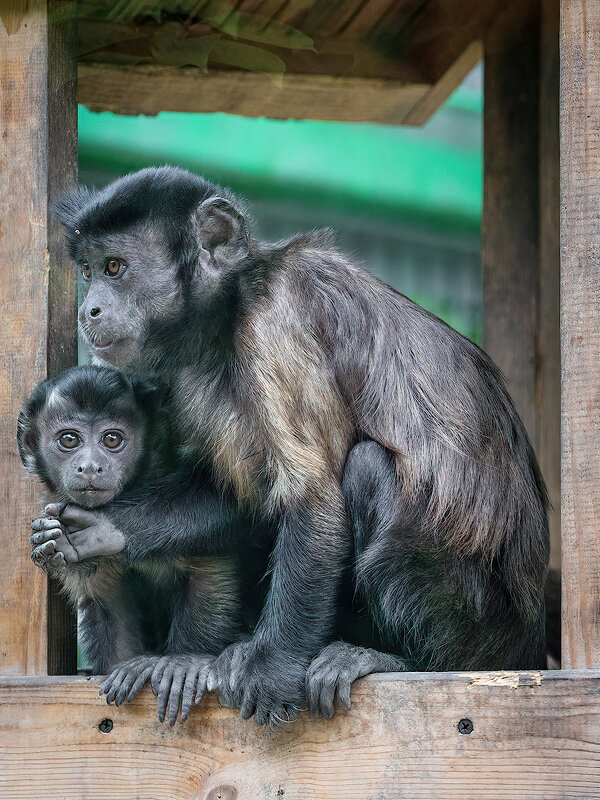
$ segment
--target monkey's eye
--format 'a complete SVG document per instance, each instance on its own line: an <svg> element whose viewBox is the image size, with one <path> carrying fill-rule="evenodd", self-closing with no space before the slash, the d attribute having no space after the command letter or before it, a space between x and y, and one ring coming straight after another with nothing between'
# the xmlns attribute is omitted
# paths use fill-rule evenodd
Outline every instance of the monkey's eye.
<svg viewBox="0 0 600 800"><path fill-rule="evenodd" d="M58 439L59 447L65 450L70 450L76 448L80 444L81 440L78 434L74 432L70 431L66 431L61 433Z"/></svg>
<svg viewBox="0 0 600 800"><path fill-rule="evenodd" d="M84 279L89 280L91 277L91 269L88 262L82 262L81 265L81 272Z"/></svg>
<svg viewBox="0 0 600 800"><path fill-rule="evenodd" d="M122 272L125 265L120 259L110 258L106 262L104 273L111 277L116 277Z"/></svg>
<svg viewBox="0 0 600 800"><path fill-rule="evenodd" d="M105 433L102 437L102 442L106 448L112 450L116 450L120 448L123 442L123 436L119 433L115 431L110 431Z"/></svg>

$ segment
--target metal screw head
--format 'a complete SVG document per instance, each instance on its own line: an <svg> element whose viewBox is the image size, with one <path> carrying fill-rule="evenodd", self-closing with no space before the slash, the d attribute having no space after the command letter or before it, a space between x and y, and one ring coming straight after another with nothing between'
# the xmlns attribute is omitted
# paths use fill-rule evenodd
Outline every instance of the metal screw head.
<svg viewBox="0 0 600 800"><path fill-rule="evenodd" d="M458 723L458 729L459 733L467 735L472 733L474 728L473 724L471 720L466 718L462 718Z"/></svg>
<svg viewBox="0 0 600 800"><path fill-rule="evenodd" d="M113 721L108 718L104 718L100 723L98 727L100 732L104 734L107 734L111 732L113 728Z"/></svg>

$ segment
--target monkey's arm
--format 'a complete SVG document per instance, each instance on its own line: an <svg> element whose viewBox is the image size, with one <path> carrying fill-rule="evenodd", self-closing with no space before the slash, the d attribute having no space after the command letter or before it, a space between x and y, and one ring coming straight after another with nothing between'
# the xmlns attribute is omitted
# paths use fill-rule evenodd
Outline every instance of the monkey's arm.
<svg viewBox="0 0 600 800"><path fill-rule="evenodd" d="M118 499L96 511L89 511L70 505L56 513L67 527L69 539L81 560L120 553L130 563L138 560L185 557L223 552L243 525L244 521L235 501L225 493L220 493L204 473L188 471L169 475L140 490L127 491Z"/></svg>
<svg viewBox="0 0 600 800"><path fill-rule="evenodd" d="M273 566L269 593L258 624L251 640L232 645L218 658L209 675L208 688L217 690L228 705L240 706L243 719L254 715L258 724L275 724L293 719L305 700L305 674L310 662L327 640L333 625L339 582L350 547L341 494L331 487L326 496L298 501L296 510L283 515L272 557Z"/></svg>

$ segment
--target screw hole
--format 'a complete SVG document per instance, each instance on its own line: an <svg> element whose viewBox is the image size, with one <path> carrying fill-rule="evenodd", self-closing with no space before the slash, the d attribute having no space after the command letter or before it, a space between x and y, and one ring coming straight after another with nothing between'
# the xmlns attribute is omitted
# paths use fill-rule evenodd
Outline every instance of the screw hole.
<svg viewBox="0 0 600 800"><path fill-rule="evenodd" d="M113 728L113 721L108 718L104 718L100 723L98 727L100 732L104 734L107 734L111 732Z"/></svg>
<svg viewBox="0 0 600 800"><path fill-rule="evenodd" d="M473 724L471 720L466 718L464 718L459 721L458 725L458 729L459 733L466 735L471 734L474 728Z"/></svg>

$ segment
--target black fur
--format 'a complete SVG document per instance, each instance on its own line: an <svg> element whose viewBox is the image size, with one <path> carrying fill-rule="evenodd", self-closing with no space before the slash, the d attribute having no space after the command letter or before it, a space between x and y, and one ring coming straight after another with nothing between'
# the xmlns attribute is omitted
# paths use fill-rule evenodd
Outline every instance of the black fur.
<svg viewBox="0 0 600 800"><path fill-rule="evenodd" d="M92 269L88 293L80 310L80 324L97 360L158 374L171 388L170 405L184 459L206 463L224 491L277 527L270 590L252 642L232 657L228 652L216 685L234 685L230 700L259 721L276 720L304 701L303 683L308 663L333 636L345 568L355 547L357 582L385 645L418 668L542 667L543 658L543 587L549 549L545 489L529 440L496 367L481 350L433 316L338 254L328 234L312 233L271 245L255 240L239 199L202 179L168 167L131 174L91 197L71 220L72 255ZM105 279L103 264L113 254L129 265L121 281ZM341 483L345 460L354 446L363 442L348 465L345 504ZM122 337L107 349L97 348L109 331ZM135 529L124 531L127 539L136 539Z"/></svg>

